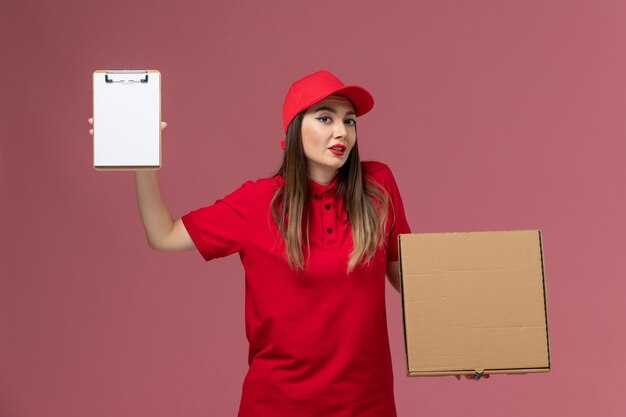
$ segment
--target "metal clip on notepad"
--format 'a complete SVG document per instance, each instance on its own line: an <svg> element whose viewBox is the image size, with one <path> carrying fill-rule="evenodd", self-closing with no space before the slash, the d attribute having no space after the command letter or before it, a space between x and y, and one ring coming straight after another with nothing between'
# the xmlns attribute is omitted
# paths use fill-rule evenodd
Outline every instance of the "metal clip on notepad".
<svg viewBox="0 0 626 417"><path fill-rule="evenodd" d="M120 83L124 84L141 83L148 83L148 75L147 71L127 70L120 70L118 71L110 71L105 74L105 79L106 83Z"/></svg>

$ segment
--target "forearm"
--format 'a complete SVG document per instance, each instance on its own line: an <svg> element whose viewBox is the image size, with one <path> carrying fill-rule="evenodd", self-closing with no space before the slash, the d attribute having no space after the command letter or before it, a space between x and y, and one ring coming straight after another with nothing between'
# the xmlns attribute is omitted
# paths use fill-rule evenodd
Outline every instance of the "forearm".
<svg viewBox="0 0 626 417"><path fill-rule="evenodd" d="M399 293L401 293L400 269L399 265L399 261L391 261L393 262L388 262L387 267L387 278L395 290Z"/></svg>
<svg viewBox="0 0 626 417"><path fill-rule="evenodd" d="M135 171L135 178L138 206L148 242L151 248L156 248L159 241L169 235L173 227L173 220L161 196L156 171Z"/></svg>

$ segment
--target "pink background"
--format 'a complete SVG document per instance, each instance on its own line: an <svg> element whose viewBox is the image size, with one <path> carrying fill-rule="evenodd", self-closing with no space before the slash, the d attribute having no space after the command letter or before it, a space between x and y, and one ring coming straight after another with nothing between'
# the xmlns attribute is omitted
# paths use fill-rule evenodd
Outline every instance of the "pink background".
<svg viewBox="0 0 626 417"><path fill-rule="evenodd" d="M174 218L214 201L248 180L268 175L280 165L281 104L291 81L325 67L347 82L365 85L375 96L376 108L359 122L361 157L383 161L393 168L414 232L535 229L543 230L553 371L547 374L493 377L486 381L406 377L400 296L387 284L388 317L399 416L617 416L626 414L624 395L625 351L623 258L626 247L624 180L626 117L626 1L346 1L324 2L266 1L49 1L19 1L0 4L1 57L0 190L1 225L0 350L0 417L63 416L235 416L248 363L244 323L244 274L237 255L205 263L197 252L163 253L149 250L137 210L133 177L130 172L96 172L92 166L92 143L87 120L92 114L92 72L97 69L158 69L163 73L164 165L158 173L164 197Z"/></svg>

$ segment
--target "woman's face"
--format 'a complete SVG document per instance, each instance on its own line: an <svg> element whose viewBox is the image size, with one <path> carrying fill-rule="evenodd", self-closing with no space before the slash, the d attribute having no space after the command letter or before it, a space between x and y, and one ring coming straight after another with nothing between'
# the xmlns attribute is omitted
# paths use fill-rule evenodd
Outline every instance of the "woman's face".
<svg viewBox="0 0 626 417"><path fill-rule="evenodd" d="M309 168L309 177L316 182L323 184L329 184L347 160L348 156L356 141L356 116L352 103L346 98L342 96L330 96L310 107L305 113L302 122L302 142L305 154L308 160Z"/></svg>

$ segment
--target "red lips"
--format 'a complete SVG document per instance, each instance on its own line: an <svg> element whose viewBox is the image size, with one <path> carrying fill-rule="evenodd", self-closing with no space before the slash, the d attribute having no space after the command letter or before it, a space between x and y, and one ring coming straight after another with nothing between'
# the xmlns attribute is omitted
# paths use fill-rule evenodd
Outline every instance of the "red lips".
<svg viewBox="0 0 626 417"><path fill-rule="evenodd" d="M330 149L334 148L343 152L346 150L346 146L345 145L337 144L327 148Z"/></svg>
<svg viewBox="0 0 626 417"><path fill-rule="evenodd" d="M343 145L335 145L332 147L328 148L329 151L334 154L338 156L342 156L344 155L346 151L346 147Z"/></svg>

